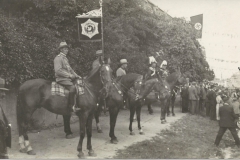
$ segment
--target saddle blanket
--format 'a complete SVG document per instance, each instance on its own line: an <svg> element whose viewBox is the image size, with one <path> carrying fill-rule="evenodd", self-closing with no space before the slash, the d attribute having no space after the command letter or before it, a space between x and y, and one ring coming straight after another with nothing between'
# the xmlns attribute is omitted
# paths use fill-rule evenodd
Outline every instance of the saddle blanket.
<svg viewBox="0 0 240 160"><path fill-rule="evenodd" d="M52 82L51 89L52 96L53 95L66 96L66 95L68 92L68 90L61 85L55 82ZM79 93L79 95L85 94L84 93L84 89L82 80L77 80L77 84L76 87L77 85L77 89Z"/></svg>

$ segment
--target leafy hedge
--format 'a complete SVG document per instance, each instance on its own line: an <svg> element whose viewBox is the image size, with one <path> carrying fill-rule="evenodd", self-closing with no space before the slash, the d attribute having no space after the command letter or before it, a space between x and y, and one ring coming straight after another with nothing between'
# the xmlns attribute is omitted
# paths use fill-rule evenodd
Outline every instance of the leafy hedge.
<svg viewBox="0 0 240 160"><path fill-rule="evenodd" d="M54 79L53 60L57 53L57 47L61 41L65 41L71 45L69 60L72 66L80 76L84 76L91 70L91 64L94 59L95 51L101 48L101 43L97 42L89 43L79 43L77 36L77 24L75 16L80 13L87 12L93 9L99 8L99 3L95 0L2 0L0 3L0 39L1 43L0 52L0 76L4 77L11 86L17 86L21 83L29 79L36 78ZM121 58L127 58L129 62L128 72L135 72L143 74L147 68L146 59L146 53L154 53L162 49L165 54L160 58L168 60L170 72L179 65L182 71L192 80L201 80L205 78L211 80L215 77L213 71L207 71L208 65L203 55L200 44L197 42L194 31L190 25L183 19L176 18L168 19L165 15L157 16L150 13L139 7L134 0L104 0L103 8L104 20L104 44L105 54L110 56L113 62L112 67L115 71Z"/></svg>

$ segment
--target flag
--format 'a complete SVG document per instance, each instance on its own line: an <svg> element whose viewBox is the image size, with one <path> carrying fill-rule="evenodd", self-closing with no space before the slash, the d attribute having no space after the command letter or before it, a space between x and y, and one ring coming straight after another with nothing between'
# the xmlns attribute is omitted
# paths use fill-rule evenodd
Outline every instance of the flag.
<svg viewBox="0 0 240 160"><path fill-rule="evenodd" d="M196 31L196 37L198 38L202 38L202 34L203 22L203 14L199 14L201 15L198 15L190 17L191 21L191 23Z"/></svg>
<svg viewBox="0 0 240 160"><path fill-rule="evenodd" d="M85 14L76 16L78 24L78 33L79 41L101 41L102 39L102 10L101 8L99 9L93 10Z"/></svg>

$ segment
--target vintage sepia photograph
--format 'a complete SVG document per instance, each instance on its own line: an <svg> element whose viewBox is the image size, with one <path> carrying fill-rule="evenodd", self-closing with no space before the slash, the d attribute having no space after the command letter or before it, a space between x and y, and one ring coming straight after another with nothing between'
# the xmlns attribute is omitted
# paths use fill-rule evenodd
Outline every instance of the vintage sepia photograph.
<svg viewBox="0 0 240 160"><path fill-rule="evenodd" d="M240 0L79 0L0 0L0 159L236 159L240 158L240 29Z"/></svg>

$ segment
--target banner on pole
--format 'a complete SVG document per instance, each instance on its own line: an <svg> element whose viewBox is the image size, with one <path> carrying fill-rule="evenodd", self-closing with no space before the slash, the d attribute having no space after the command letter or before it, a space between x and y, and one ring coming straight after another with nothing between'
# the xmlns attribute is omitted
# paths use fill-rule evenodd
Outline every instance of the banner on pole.
<svg viewBox="0 0 240 160"><path fill-rule="evenodd" d="M101 8L98 10L94 10L89 12L85 14L76 16L78 24L78 35L79 41L101 41L102 39L102 16L102 12Z"/></svg>
<svg viewBox="0 0 240 160"><path fill-rule="evenodd" d="M203 24L203 14L199 14L201 15L198 15L190 17L191 21L191 23L196 31L197 34L196 35L197 38L202 38L202 34Z"/></svg>

